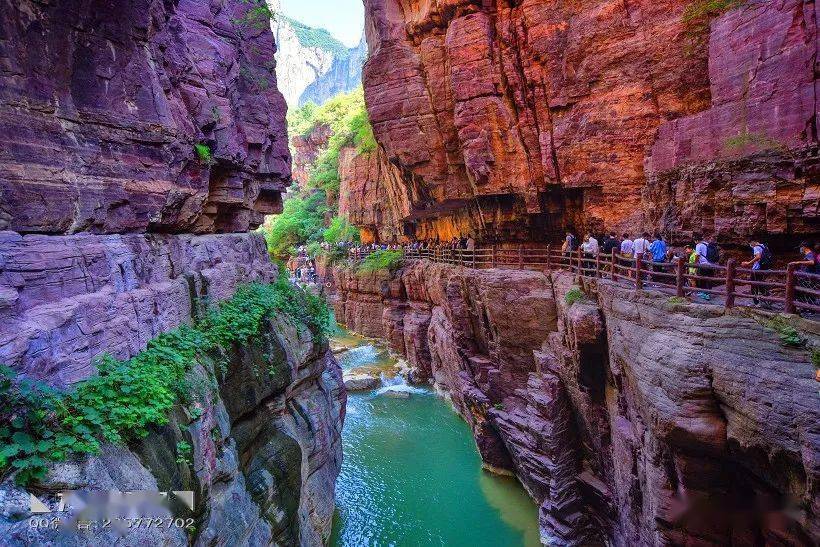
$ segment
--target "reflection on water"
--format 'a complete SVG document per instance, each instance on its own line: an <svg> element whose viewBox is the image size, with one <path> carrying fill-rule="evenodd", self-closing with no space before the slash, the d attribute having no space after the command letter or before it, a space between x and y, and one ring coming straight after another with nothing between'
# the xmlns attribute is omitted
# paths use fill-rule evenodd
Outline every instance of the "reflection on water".
<svg viewBox="0 0 820 547"><path fill-rule="evenodd" d="M348 546L391 545L503 546L538 545L537 512L534 504L515 480L493 476L481 470L481 463L468 427L444 402L429 390L407 386L393 375L384 374L385 387L370 393L350 393L343 439L345 461L336 488L337 508L331 544ZM396 364L377 347L369 343L364 343L338 357L344 369L374 365L390 369ZM410 391L410 398L393 398L378 394L388 388Z"/></svg>

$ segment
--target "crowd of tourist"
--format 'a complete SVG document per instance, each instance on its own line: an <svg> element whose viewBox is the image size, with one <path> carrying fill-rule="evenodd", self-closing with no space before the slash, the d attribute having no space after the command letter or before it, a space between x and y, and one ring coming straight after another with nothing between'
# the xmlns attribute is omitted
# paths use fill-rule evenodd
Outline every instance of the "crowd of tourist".
<svg viewBox="0 0 820 547"><path fill-rule="evenodd" d="M567 231L560 250L566 255L571 255L579 250L588 262L598 254L610 256L614 254L623 266L631 266L639 256L646 265L648 281L659 280L674 271L674 267L681 258L687 263L687 281L697 297L707 300L712 299L709 290L721 281L715 267L722 264L721 249L715 238L695 234L691 242L681 247L674 247L660 234L641 233L634 236L624 232L620 237L614 232L603 235L587 233L582 241L571 231ZM471 236L455 237L444 241L437 239L400 244L396 242L359 244L351 242L323 243L321 248L329 250L335 245L340 254L354 257L380 250L427 251L455 250L472 251L476 250L476 240ZM766 271L774 268L774 256L766 244L756 239L748 241L749 253L747 259L740 261L737 266L748 270L751 283L751 295L755 306L768 307L769 287L765 285ZM820 246L803 240L798 247L799 257L797 264L800 271L808 273L820 273ZM308 257L306 247L302 246L298 250L304 264L297 272L300 278L315 280L316 272L312 257ZM813 305L816 299L810 298Z"/></svg>
<svg viewBox="0 0 820 547"><path fill-rule="evenodd" d="M706 238L699 234L695 234L692 242L677 250L672 248L660 233L652 236L646 231L634 238L625 232L620 238L613 232L603 236L601 241L589 232L580 244L573 231L567 231L561 251L570 254L579 248L588 259L600 253L610 255L614 252L625 262L632 264L637 257L646 262L652 271L657 273L669 271L671 265L682 259L688 263L689 281L697 291L696 296L708 301L712 298L707 291L716 283L708 277L714 277L714 266L721 265L721 249L713 235ZM756 239L749 239L750 257L746 260L740 262L739 267L750 269L750 280L759 283L765 281L765 271L770 270L774 267L774 256L766 244ZM820 245L802 241L797 250L800 254L796 263L800 271L813 274L820 271ZM769 303L764 297L769 295L769 288L765 285L752 283L751 290L754 305L767 307ZM814 303L815 298L803 297Z"/></svg>

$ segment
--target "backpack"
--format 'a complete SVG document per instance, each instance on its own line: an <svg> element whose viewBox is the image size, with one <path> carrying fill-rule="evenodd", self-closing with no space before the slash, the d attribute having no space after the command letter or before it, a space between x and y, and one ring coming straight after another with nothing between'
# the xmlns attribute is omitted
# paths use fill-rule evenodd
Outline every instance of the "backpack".
<svg viewBox="0 0 820 547"><path fill-rule="evenodd" d="M759 265L761 270L768 270L772 268L773 264L773 256L767 245L761 245L762 249L761 257L759 261Z"/></svg>
<svg viewBox="0 0 820 547"><path fill-rule="evenodd" d="M718 245L714 242L707 243L707 251L706 258L709 263L714 264L718 264L720 260L720 253Z"/></svg>
<svg viewBox="0 0 820 547"><path fill-rule="evenodd" d="M577 249L577 244L576 239L574 235L570 235L569 240L569 250L573 251Z"/></svg>

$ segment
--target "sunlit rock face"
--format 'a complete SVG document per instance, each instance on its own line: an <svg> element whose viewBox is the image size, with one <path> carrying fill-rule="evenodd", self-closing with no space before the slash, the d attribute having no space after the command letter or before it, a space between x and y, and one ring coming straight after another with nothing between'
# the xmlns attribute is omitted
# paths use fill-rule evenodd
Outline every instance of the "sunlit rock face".
<svg viewBox="0 0 820 547"><path fill-rule="evenodd" d="M811 351L820 341L815 323L796 319L794 324L807 339L807 347L786 347L765 316L748 311L670 301L667 295L632 291L602 279L586 298L568 305L566 295L576 284L569 274L498 270L480 270L416 261L393 273L356 274L347 269L333 270L335 316L360 333L385 339L409 361L413 381L436 383L470 426L486 468L514 473L538 504L542 542L551 545L611 545L768 544L813 545L820 537L820 498L816 486L820 473L820 408Z"/></svg>
<svg viewBox="0 0 820 547"><path fill-rule="evenodd" d="M367 55L367 45L363 35L357 47L348 48L323 28L313 28L291 18L282 10L280 0L264 0L274 14L270 24L277 44L277 65L276 72L280 89L290 108L296 108L310 102L321 104L339 93L351 91L361 85L362 77L362 66Z"/></svg>
<svg viewBox="0 0 820 547"><path fill-rule="evenodd" d="M386 194L402 198L382 205L383 216L400 222L384 234L444 238L469 232L487 239L546 239L569 225L579 230L658 228L679 239L701 230L739 239L751 234L816 234L818 170L814 60L817 36L817 15L812 1L750 2L715 19L708 30L697 36L682 20L688 0L637 1L628 3L525 0L517 2L366 0L366 30L370 52L363 78L368 109L383 156L383 172L394 168L398 174L379 180Z"/></svg>
<svg viewBox="0 0 820 547"><path fill-rule="evenodd" d="M52 3L3 1L0 19L0 58L4 67L0 79L0 228L17 231L54 234L79 232L112 233L155 231L204 233L243 231L260 224L264 215L281 210L281 193L290 182L290 161L284 120L286 105L275 83L274 42L266 20L250 3L237 0L163 2L156 0L115 0L104 5L88 0L70 0Z"/></svg>

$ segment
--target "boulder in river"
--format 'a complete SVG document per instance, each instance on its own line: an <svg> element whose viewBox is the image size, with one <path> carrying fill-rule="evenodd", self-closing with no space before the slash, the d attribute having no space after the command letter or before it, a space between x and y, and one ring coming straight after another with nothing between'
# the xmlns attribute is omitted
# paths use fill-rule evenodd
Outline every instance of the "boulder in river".
<svg viewBox="0 0 820 547"><path fill-rule="evenodd" d="M375 389L381 386L381 379L379 375L374 375L370 373L362 371L355 370L344 373L344 384L348 392L355 391L363 391Z"/></svg>

